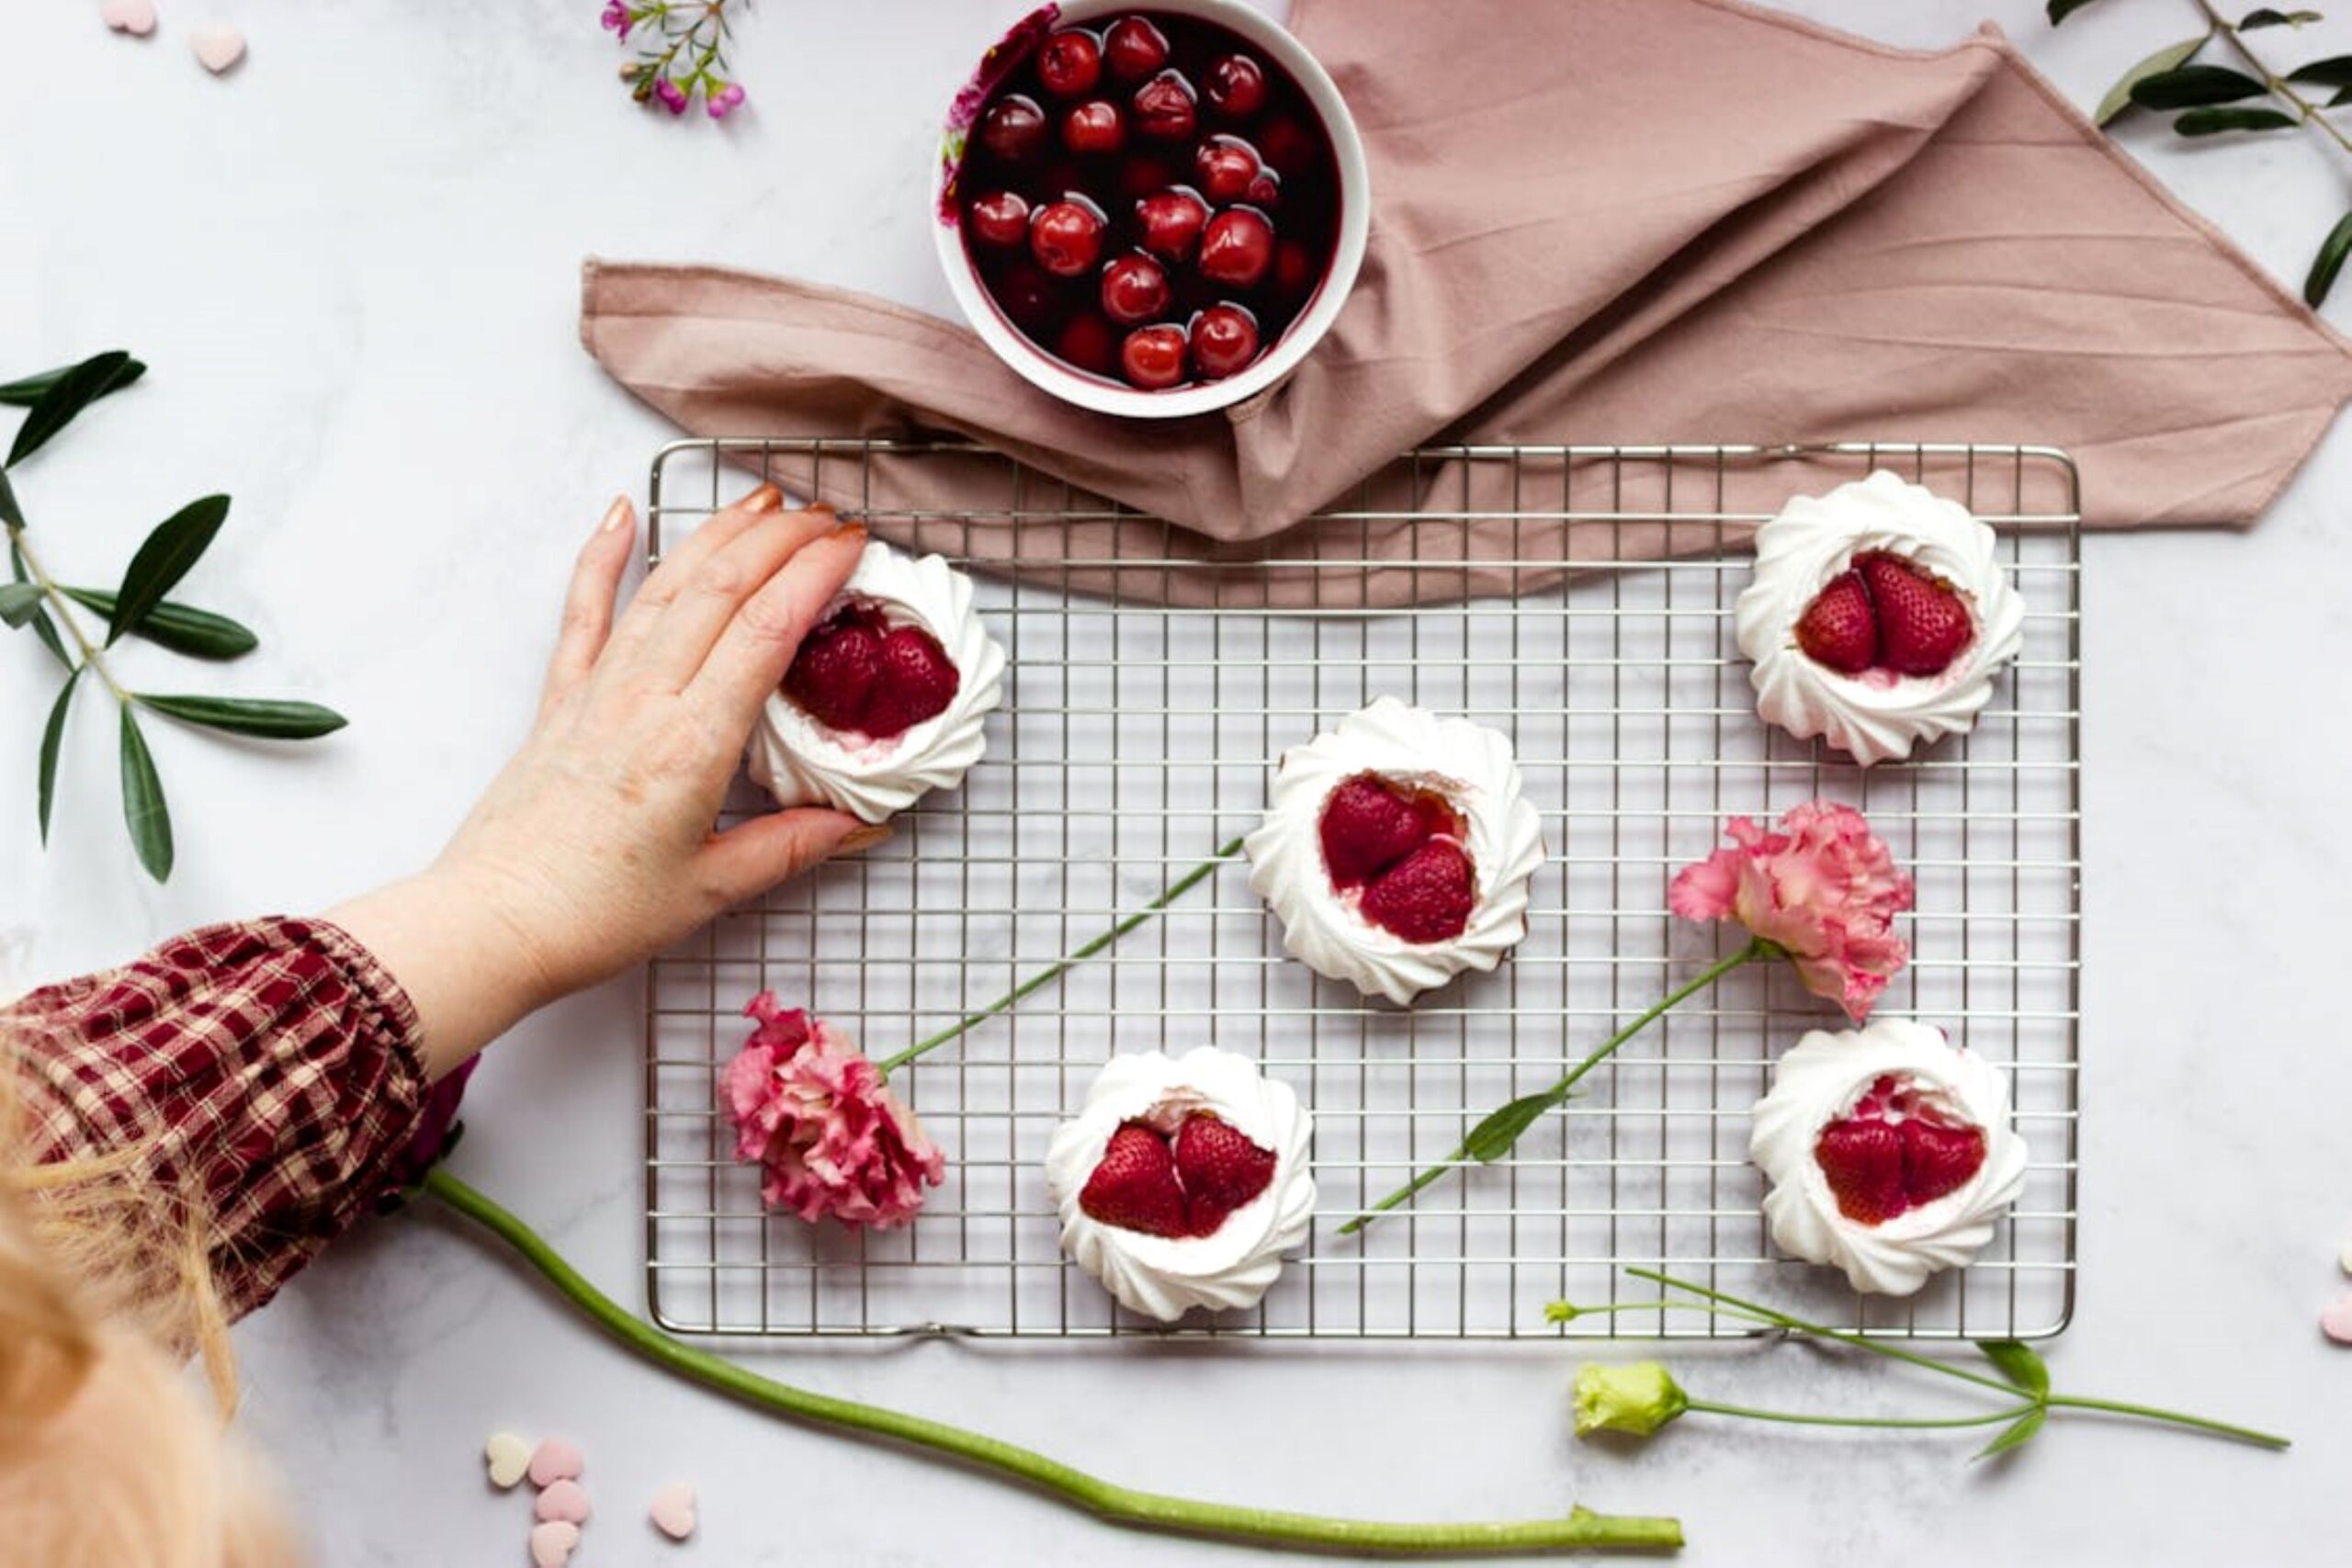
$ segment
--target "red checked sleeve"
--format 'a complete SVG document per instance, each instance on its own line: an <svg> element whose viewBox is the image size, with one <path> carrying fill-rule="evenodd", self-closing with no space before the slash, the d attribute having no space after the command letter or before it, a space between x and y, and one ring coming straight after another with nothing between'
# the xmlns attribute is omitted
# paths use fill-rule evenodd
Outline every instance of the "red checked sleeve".
<svg viewBox="0 0 2352 1568"><path fill-rule="evenodd" d="M17 1051L34 1156L46 1162L140 1146L150 1173L171 1187L201 1193L211 1231L210 1258L232 1314L256 1308L392 1184L404 1151L424 1127L427 1095L414 1009L405 992L365 948L337 927L316 920L276 918L202 929L176 938L127 966L40 989L0 1011L0 1032Z"/></svg>

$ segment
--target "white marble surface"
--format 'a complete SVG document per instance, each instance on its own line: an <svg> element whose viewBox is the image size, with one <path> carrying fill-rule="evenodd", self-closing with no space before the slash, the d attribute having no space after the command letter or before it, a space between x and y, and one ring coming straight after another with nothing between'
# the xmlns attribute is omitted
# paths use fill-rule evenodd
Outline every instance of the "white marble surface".
<svg viewBox="0 0 2352 1568"><path fill-rule="evenodd" d="M121 343L155 365L146 388L96 412L19 485L55 565L103 578L171 506L214 488L238 498L231 525L192 589L256 626L266 651L205 687L319 695L352 715L348 734L288 761L174 732L156 740L182 830L179 872L163 891L136 875L117 818L112 740L96 703L77 714L53 846L38 851L28 795L48 669L21 638L0 650L0 704L16 761L0 770L0 946L43 976L122 957L175 927L267 908L312 908L428 856L525 722L566 560L610 493L638 488L662 424L604 379L574 343L574 270L583 254L709 258L857 286L941 310L919 189L932 110L1006 6L933 0L858 6L774 0L746 27L739 62L755 107L729 128L642 117L622 101L594 0L430 7L392 0L161 0L165 29L145 44L109 37L84 0L9 7L13 89L0 98L0 316L10 373ZM2285 1459L2136 1429L2068 1424L2008 1469L1971 1468L1951 1441L1860 1441L1688 1424L1639 1453L1576 1446L1564 1418L1571 1350L1110 1355L920 1346L754 1357L770 1370L1033 1443L1122 1480L1239 1501L1401 1516L1523 1516L1568 1505L1681 1514L1700 1563L2312 1562L2340 1559L2352 1360L2314 1331L2352 1216L2340 1118L2352 1087L2337 1020L2348 750L2336 692L2352 644L2341 592L2352 555L2335 499L2352 477L2352 434L2341 429L2256 533L2096 539L2086 549L2086 945L2081 1310L2052 1358L2065 1386L2165 1400L2288 1428L2301 1442ZM273 1448L332 1565L520 1562L525 1505L485 1493L477 1449L492 1427L570 1433L586 1445L600 1516L578 1562L1030 1564L1247 1559L1238 1550L1122 1535L978 1475L764 1421L656 1376L594 1338L512 1267L447 1222L428 1216L368 1226L242 1331L252 1429ZM479 1082L462 1171L519 1209L624 1300L639 1301L638 986L621 981L526 1024ZM2308 136L2183 150L2146 130L2126 136L2169 184L2290 279L2344 202L2344 168ZM1808 0L1810 13L1906 44L1951 41L1990 10L2081 103L2125 64L2195 26L2187 0L2098 6L2052 36L2033 0ZM1684 1358L1722 1397L1783 1403L1873 1382L1788 1351ZM701 1483L706 1533L681 1557L643 1531L642 1499L673 1475ZM226 82L196 68L186 38L209 14L243 22L254 52ZM2352 16L2293 44L2352 46Z"/></svg>

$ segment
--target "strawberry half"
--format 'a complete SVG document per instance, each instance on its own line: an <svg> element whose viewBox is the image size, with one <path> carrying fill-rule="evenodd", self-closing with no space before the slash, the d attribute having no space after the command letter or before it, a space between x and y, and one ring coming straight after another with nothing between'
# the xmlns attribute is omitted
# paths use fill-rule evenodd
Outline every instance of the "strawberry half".
<svg viewBox="0 0 2352 1568"><path fill-rule="evenodd" d="M869 735L885 738L897 735L946 710L960 687L960 675L937 639L921 626L907 626L892 629L882 641L881 673L869 701L864 728Z"/></svg>
<svg viewBox="0 0 2352 1568"><path fill-rule="evenodd" d="M1879 650L1879 630L1870 594L1860 573L1850 569L1831 581L1809 604L1794 630L1799 648L1816 661L1845 674L1859 674L1875 663Z"/></svg>
<svg viewBox="0 0 2352 1568"><path fill-rule="evenodd" d="M1960 1189L1973 1178L1984 1161L1986 1140L1982 1128L1914 1118L1900 1124L1903 1136L1903 1184L1911 1207L1925 1204Z"/></svg>
<svg viewBox="0 0 2352 1568"><path fill-rule="evenodd" d="M1899 557L1880 551L1859 557L1855 565L1868 588L1875 612L1879 636L1879 660L1888 668L1905 675L1931 676L1946 671L1973 640L1973 627L1967 607L1950 584L1920 570Z"/></svg>
<svg viewBox="0 0 2352 1568"><path fill-rule="evenodd" d="M1230 1124L1209 1113L1198 1112L1188 1117L1179 1129L1174 1145L1175 1168L1186 1197L1189 1232L1197 1237L1214 1234L1232 1213L1255 1200L1272 1182L1278 1161L1273 1152L1261 1147Z"/></svg>
<svg viewBox="0 0 2352 1568"><path fill-rule="evenodd" d="M1174 1158L1169 1144L1155 1129L1142 1122L1127 1122L1114 1133L1102 1158L1079 1194L1080 1210L1103 1224L1165 1237L1185 1235L1189 1230L1185 1196L1178 1181Z"/></svg>
<svg viewBox="0 0 2352 1568"><path fill-rule="evenodd" d="M1897 1215L1906 1206L1903 1180L1903 1138L1895 1123L1849 1119L1826 1125L1816 1142L1815 1156L1843 1216L1862 1224L1878 1224Z"/></svg>
<svg viewBox="0 0 2352 1568"><path fill-rule="evenodd" d="M1344 780L1329 795L1320 818L1319 830L1326 865L1335 887L1342 889L1361 886L1405 858L1432 835L1412 800L1381 777L1369 772Z"/></svg>
<svg viewBox="0 0 2352 1568"><path fill-rule="evenodd" d="M920 626L891 627L878 607L852 604L842 608L805 637L782 683L786 695L827 728L882 739L894 737L945 710L960 687L960 674L936 638Z"/></svg>
<svg viewBox="0 0 2352 1568"><path fill-rule="evenodd" d="M1367 886L1359 906L1366 919L1407 942L1423 943L1450 940L1462 934L1476 902L1474 869L1467 854L1453 841L1439 838L1424 843Z"/></svg>
<svg viewBox="0 0 2352 1568"><path fill-rule="evenodd" d="M1886 1075L1877 1079L1850 1114L1826 1125L1816 1139L1815 1156L1840 1211L1849 1220L1875 1225L1960 1190L1979 1172L1985 1157L1986 1139L1983 1128L1951 1121L1910 1083Z"/></svg>

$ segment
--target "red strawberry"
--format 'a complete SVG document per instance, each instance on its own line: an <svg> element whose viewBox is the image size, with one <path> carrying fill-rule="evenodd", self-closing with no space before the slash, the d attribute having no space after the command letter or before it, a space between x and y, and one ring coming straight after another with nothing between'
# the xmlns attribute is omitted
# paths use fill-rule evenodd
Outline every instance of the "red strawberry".
<svg viewBox="0 0 2352 1568"><path fill-rule="evenodd" d="M869 699L863 730L876 738L893 737L943 712L954 699L960 686L960 674L935 637L921 626L906 626L890 630L882 642L880 675Z"/></svg>
<svg viewBox="0 0 2352 1568"><path fill-rule="evenodd" d="M1344 780L1329 795L1321 816L1319 829L1326 866L1336 887L1343 889L1363 885L1404 858L1431 836L1409 799L1375 774L1366 773Z"/></svg>
<svg viewBox="0 0 2352 1568"><path fill-rule="evenodd" d="M1079 1200L1082 1211L1101 1223L1159 1236L1179 1236L1188 1230L1184 1196L1178 1183L1174 1160L1169 1143L1155 1130L1142 1122L1128 1122L1114 1133L1103 1156L1082 1189Z"/></svg>
<svg viewBox="0 0 2352 1568"><path fill-rule="evenodd" d="M1923 1205L1957 1190L1973 1179L1984 1161L1985 1137L1983 1129L1914 1117L1901 1123L1903 1187L1910 1206Z"/></svg>
<svg viewBox="0 0 2352 1568"><path fill-rule="evenodd" d="M1179 1129L1174 1146L1175 1169L1186 1195L1189 1230L1195 1236L1213 1235L1231 1213L1259 1197L1272 1181L1278 1162L1275 1154L1258 1145L1232 1125L1204 1111L1189 1116Z"/></svg>
<svg viewBox="0 0 2352 1568"><path fill-rule="evenodd" d="M1879 660L1888 668L1905 675L1932 676L1947 669L1973 640L1973 627L1967 606L1949 584L1885 552L1872 552L1858 558L1855 565L1867 587L1875 610L1879 634Z"/></svg>
<svg viewBox="0 0 2352 1568"><path fill-rule="evenodd" d="M1877 1224L1901 1213L1907 1206L1904 1186L1903 1136L1894 1124L1883 1121L1846 1119L1826 1125L1816 1140L1815 1157L1844 1217L1862 1224Z"/></svg>
<svg viewBox="0 0 2352 1568"><path fill-rule="evenodd" d="M869 608L854 605L843 607L805 638L782 682L786 695L820 723L836 729L851 730L862 728L870 694L881 676L884 640L880 615Z"/></svg>
<svg viewBox="0 0 2352 1568"><path fill-rule="evenodd" d="M1362 898L1361 911L1374 923L1411 943L1447 941L1461 934L1476 902L1474 870L1468 855L1454 842L1440 839L1426 841L1368 886Z"/></svg>
<svg viewBox="0 0 2352 1568"><path fill-rule="evenodd" d="M1870 594L1860 573L1850 569L1830 581L1807 606L1795 629L1798 646L1806 655L1828 668L1851 676L1869 669L1878 659L1879 631Z"/></svg>

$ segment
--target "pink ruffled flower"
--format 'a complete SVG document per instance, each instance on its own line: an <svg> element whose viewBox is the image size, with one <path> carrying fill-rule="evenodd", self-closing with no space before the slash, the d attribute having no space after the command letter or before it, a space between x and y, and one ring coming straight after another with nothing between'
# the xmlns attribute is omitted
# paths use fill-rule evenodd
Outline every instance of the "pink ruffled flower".
<svg viewBox="0 0 2352 1568"><path fill-rule="evenodd" d="M799 1009L785 1010L772 992L762 992L744 1010L758 1025L741 1051L722 1069L721 1101L737 1132L736 1158L763 1167L763 1201L812 1222L830 1214L848 1225L888 1229L911 1222L925 1201L925 1187L942 1184L946 1161L913 1115L890 1092L879 1069L840 1032Z"/></svg>
<svg viewBox="0 0 2352 1568"><path fill-rule="evenodd" d="M746 94L741 85L730 83L726 85L716 93L706 91L706 106L707 114L714 119L722 119L745 101Z"/></svg>
<svg viewBox="0 0 2352 1568"><path fill-rule="evenodd" d="M1679 916L1698 920L1732 920L1788 953L1808 991L1839 1003L1857 1023L1865 1021L1888 983L1907 961L1908 944L1893 931L1893 918L1913 908L1916 887L1859 812L1842 805L1815 800L1784 813L1777 831L1766 832L1746 817L1730 818L1724 827L1736 848L1722 849L1679 873L1669 887L1668 907Z"/></svg>
<svg viewBox="0 0 2352 1568"><path fill-rule="evenodd" d="M604 28L616 31L620 41L626 41L636 20L625 0L608 0L601 17L601 23Z"/></svg>

